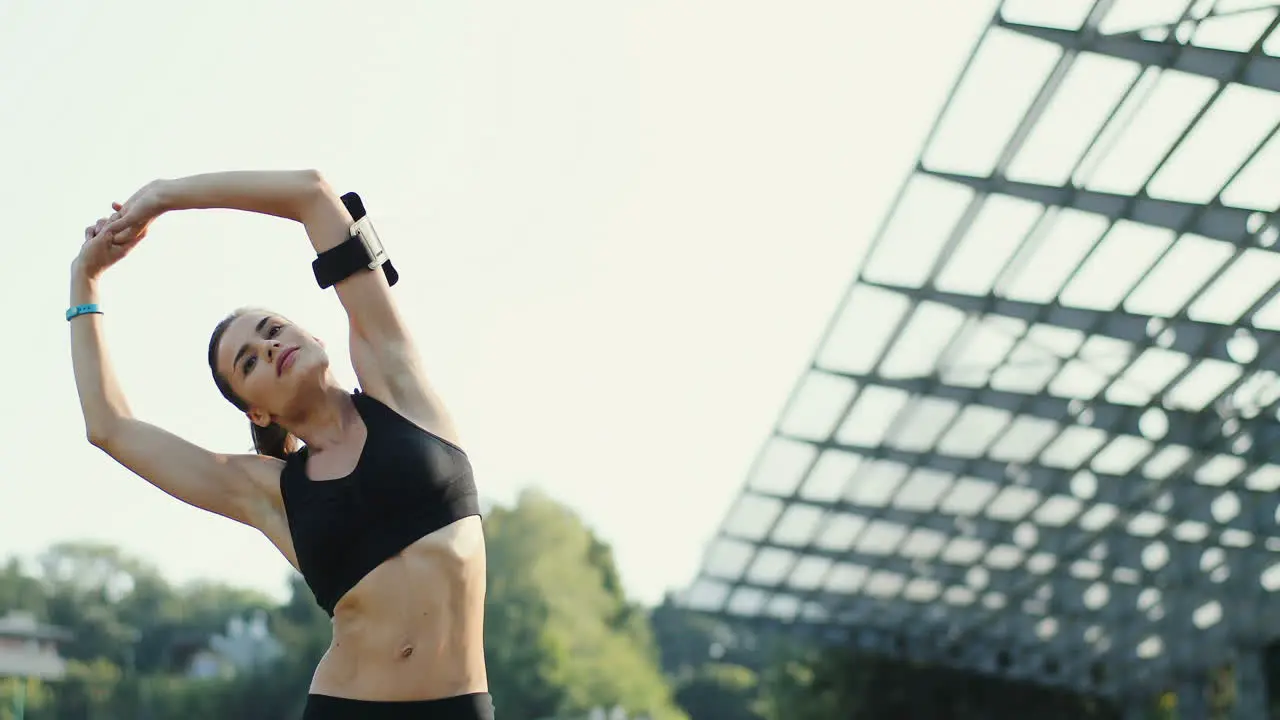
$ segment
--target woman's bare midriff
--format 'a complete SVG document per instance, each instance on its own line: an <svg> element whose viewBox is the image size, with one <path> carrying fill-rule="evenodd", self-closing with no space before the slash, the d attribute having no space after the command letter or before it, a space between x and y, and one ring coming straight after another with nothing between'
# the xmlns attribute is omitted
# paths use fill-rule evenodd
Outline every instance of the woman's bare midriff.
<svg viewBox="0 0 1280 720"><path fill-rule="evenodd" d="M489 690L483 650L483 619L486 582L486 558L481 519L473 515L427 535L365 576L338 604L334 611L332 644L316 668L310 692L355 699L388 701L435 699Z"/></svg>

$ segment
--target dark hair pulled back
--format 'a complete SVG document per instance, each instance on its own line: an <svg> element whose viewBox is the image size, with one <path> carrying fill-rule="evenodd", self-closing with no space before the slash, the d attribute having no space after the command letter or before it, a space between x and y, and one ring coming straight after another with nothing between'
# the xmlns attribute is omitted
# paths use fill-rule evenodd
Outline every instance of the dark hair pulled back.
<svg viewBox="0 0 1280 720"><path fill-rule="evenodd" d="M255 451L259 454L273 457L283 460L292 452L297 450L300 444L299 440L282 426L274 422L263 428L251 421L250 428ZM216 325L211 336L208 351L208 361L214 381L222 395L239 410L248 412L248 405L231 387L228 380L218 371L216 362L217 350L222 338L230 324L246 311L242 310L231 314Z"/></svg>

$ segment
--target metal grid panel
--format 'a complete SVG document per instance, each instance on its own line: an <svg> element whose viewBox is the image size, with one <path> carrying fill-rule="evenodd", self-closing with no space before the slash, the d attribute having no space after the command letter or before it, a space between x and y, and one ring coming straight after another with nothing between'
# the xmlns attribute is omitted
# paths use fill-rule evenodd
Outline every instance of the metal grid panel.
<svg viewBox="0 0 1280 720"><path fill-rule="evenodd" d="M1006 0L979 41L856 278L684 597L687 606L745 621L849 639L884 652L1117 695L1221 662L1280 635L1279 589L1280 377L1272 369L1280 355L1280 231L1271 223L1280 201L1280 6L1246 0L1148 1Z"/></svg>

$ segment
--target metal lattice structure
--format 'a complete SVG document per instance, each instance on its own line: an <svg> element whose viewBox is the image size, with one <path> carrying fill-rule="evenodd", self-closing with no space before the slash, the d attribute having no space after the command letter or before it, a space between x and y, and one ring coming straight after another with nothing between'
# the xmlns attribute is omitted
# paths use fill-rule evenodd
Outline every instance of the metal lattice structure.
<svg viewBox="0 0 1280 720"><path fill-rule="evenodd" d="M683 599L687 606L744 622L808 632L888 654L1065 687L1122 700L1177 686L1182 704L1195 704L1207 668L1235 662L1244 716L1262 716L1261 648L1280 637L1280 422L1280 341L1280 232L1271 222L1280 200L1280 14L1277 2L1006 0L983 33L845 297Z"/></svg>

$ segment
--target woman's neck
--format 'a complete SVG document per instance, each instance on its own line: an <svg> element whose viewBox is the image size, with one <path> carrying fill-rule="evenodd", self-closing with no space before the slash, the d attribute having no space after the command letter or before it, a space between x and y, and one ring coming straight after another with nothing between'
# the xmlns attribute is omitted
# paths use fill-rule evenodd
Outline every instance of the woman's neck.
<svg viewBox="0 0 1280 720"><path fill-rule="evenodd" d="M338 386L326 386L302 405L305 409L295 418L281 418L277 421L303 442L313 454L341 444L349 436L351 428L358 418L358 413L349 393Z"/></svg>

